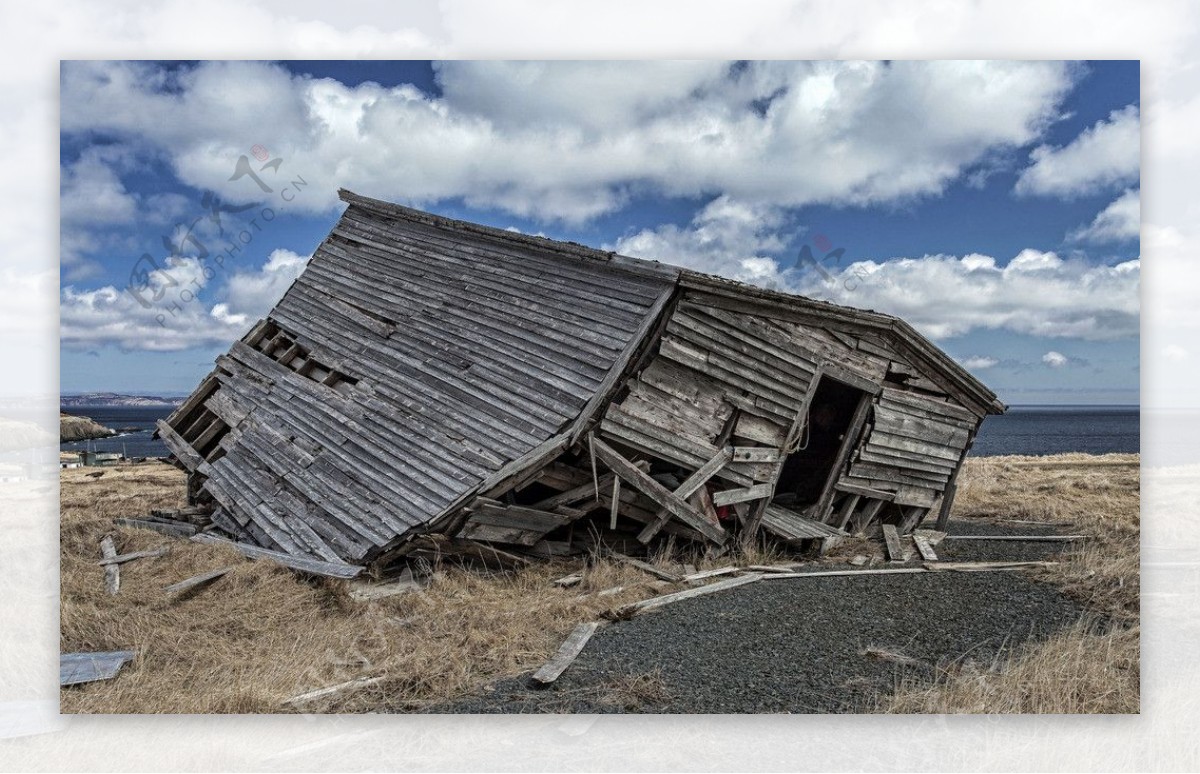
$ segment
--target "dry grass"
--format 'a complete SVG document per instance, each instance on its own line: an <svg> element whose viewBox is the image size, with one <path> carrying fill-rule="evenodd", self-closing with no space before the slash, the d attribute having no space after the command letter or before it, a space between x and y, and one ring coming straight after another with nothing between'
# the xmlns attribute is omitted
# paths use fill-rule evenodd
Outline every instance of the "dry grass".
<svg viewBox="0 0 1200 774"><path fill-rule="evenodd" d="M344 581L304 582L292 573L266 562L247 562L227 548L170 539L145 530L112 528L112 518L183 504L183 475L162 464L108 470L100 479L85 478L83 470L63 470L61 505L61 647L64 652L134 648L140 656L115 680L61 690L63 713L246 713L411 710L466 694L497 678L538 667L578 622L596 619L602 609L651 595L646 575L635 569L603 561L574 589L558 589L549 582L578 568L574 563L546 563L511 574L490 575L450 566L440 567L429 590L360 604L351 600ZM169 544L172 552L165 557L139 560L122 566L120 593L114 597L105 594L98 545L102 536L114 532L120 553ZM291 708L281 705L290 696L356 679L381 676L384 680L365 689ZM237 568L208 588L179 600L167 599L163 586L229 564ZM624 584L621 594L579 601L579 593Z"/></svg>
<svg viewBox="0 0 1200 774"><path fill-rule="evenodd" d="M449 701L540 665L577 623L596 619L605 609L651 596L666 585L634 568L592 556L582 584L563 590L549 581L579 570L579 561L538 564L514 573L492 574L445 565L438 568L429 590L362 603L351 600L345 581L310 581L266 562L247 562L229 549L172 539L143 530L113 527L112 519L184 504L184 476L167 465L150 464L109 470L94 480L85 468L61 472L61 645L63 652L135 648L140 656L114 680L61 690L61 708L64 713L232 713L406 711ZM946 673L934 686L906 686L880 710L894 712L1125 712L1137 709L1138 469L1121 465L1096 468L1084 456L1057 458L1077 465L1045 467L1017 457L970 461L961 478L956 517L1072 521L1076 531L1098 536L1096 541L1072 548L1064 565L1046 578L1061 584L1098 614L1122 624L1106 635L1080 625L984 671ZM773 564L790 558L775 549L756 546L731 556L713 557L664 546L653 560L678 572L682 562L702 570L734 564ZM111 532L121 553L170 544L171 554L122 565L120 595L105 594L98 541ZM667 686L654 674L623 678L607 688L604 700L631 709L663 700ZM208 588L174 601L161 592L166 585L229 564L236 568ZM288 697L349 681L379 677L377 684L294 707L282 705ZM846 540L828 560L843 562L856 553L875 555L871 542ZM620 586L619 594L593 594Z"/></svg>
<svg viewBox="0 0 1200 774"><path fill-rule="evenodd" d="M1086 608L1086 618L1043 642L1027 644L988 667L964 666L945 670L933 685L908 682L880 706L881 711L898 713L1138 713L1140 692L1139 566L1140 505L1138 455L1060 455L1051 460L1023 457L971 458L960 475L960 490L954 506L955 519L1017 520L1069 524L1068 532L1090 535L1091 539L1068 547L1059 566L1039 572L1040 579L1057 584Z"/></svg>

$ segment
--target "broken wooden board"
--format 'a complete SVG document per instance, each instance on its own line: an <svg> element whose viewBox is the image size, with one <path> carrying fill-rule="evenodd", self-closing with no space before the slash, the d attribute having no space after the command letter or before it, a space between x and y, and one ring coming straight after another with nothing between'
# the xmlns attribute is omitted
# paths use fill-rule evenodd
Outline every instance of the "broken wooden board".
<svg viewBox="0 0 1200 774"><path fill-rule="evenodd" d="M251 559L265 559L273 561L291 569L315 575L347 579L356 577L362 573L364 568L360 566L326 561L292 555L220 537L211 533L200 533L190 538L196 542L231 546L244 556Z"/></svg>
<svg viewBox="0 0 1200 774"><path fill-rule="evenodd" d="M116 525L150 530L173 537L192 537L198 533L199 529L196 525L185 522L177 522L173 523L162 520L157 520L141 518L117 518L113 520Z"/></svg>
<svg viewBox="0 0 1200 774"><path fill-rule="evenodd" d="M168 586L164 588L164 593L179 595L201 588L219 579L235 568L235 566L226 566L198 575Z"/></svg>
<svg viewBox="0 0 1200 774"><path fill-rule="evenodd" d="M102 566L111 565L117 565L143 558L152 558L166 555L170 550L168 546L163 546L158 548L116 555L111 557L105 557L98 561L98 564Z"/></svg>
<svg viewBox="0 0 1200 774"><path fill-rule="evenodd" d="M599 622L590 622L577 625L571 633L561 645L553 657L534 673L530 680L537 686L546 686L554 682L575 660L599 626Z"/></svg>
<svg viewBox="0 0 1200 774"><path fill-rule="evenodd" d="M889 561L894 562L902 562L905 560L897 529L895 525L885 524L882 529Z"/></svg>
<svg viewBox="0 0 1200 774"><path fill-rule="evenodd" d="M674 490L674 494L686 501L699 491L704 485L730 461L733 453L732 447L725 447L687 478ZM670 519L672 514L667 509L661 509L654 519L638 535L638 540L643 543L648 543L654 536Z"/></svg>
<svg viewBox="0 0 1200 774"><path fill-rule="evenodd" d="M728 537L722 528L707 521L700 512L651 477L598 438L593 438L592 447L597 457L617 475L627 483L649 497L680 520L714 542L722 545Z"/></svg>
<svg viewBox="0 0 1200 774"><path fill-rule="evenodd" d="M121 651L60 654L60 687L111 679L116 676L122 667L136 656L136 652L132 650Z"/></svg>
<svg viewBox="0 0 1200 774"><path fill-rule="evenodd" d="M913 535L921 535L928 541L931 546L936 546L947 537L947 533L942 531L926 529L918 529L913 531Z"/></svg>
<svg viewBox="0 0 1200 774"><path fill-rule="evenodd" d="M750 573L738 577L674 593L648 599L626 605L611 612L614 618L623 619L662 607L673 603L730 589L756 582L765 576L760 573Z"/></svg>
<svg viewBox="0 0 1200 774"><path fill-rule="evenodd" d="M759 484L750 487L714 492L712 496L713 504L718 507L767 498L772 494L774 487L770 484Z"/></svg>
<svg viewBox="0 0 1200 774"><path fill-rule="evenodd" d="M682 581L689 583L693 583L702 580L714 577L742 572L742 568L735 566L724 567L694 572L683 576Z"/></svg>
<svg viewBox="0 0 1200 774"><path fill-rule="evenodd" d="M288 698L282 702L282 706L294 706L310 702L319 699L337 695L345 692L357 690L375 685L381 682L385 678L381 677L363 678L349 681L328 687L311 691Z"/></svg>
<svg viewBox="0 0 1200 774"><path fill-rule="evenodd" d="M673 583L681 582L683 579L680 575L664 570L644 561L619 553L614 552L612 555L614 559L639 569L660 579Z"/></svg>
<svg viewBox="0 0 1200 774"><path fill-rule="evenodd" d="M923 560L932 562L940 560L929 541L925 536L914 533L911 537L918 552Z"/></svg>
<svg viewBox="0 0 1200 774"><path fill-rule="evenodd" d="M106 590L109 595L115 595L119 592L120 584L120 575L119 564L110 561L118 556L112 535L106 535L101 541L100 546L103 560L111 560L104 566Z"/></svg>
<svg viewBox="0 0 1200 774"><path fill-rule="evenodd" d="M807 518L796 512L778 505L769 504L764 511L761 524L763 529L786 542L793 543L798 541L831 537L844 537L846 533L831 525Z"/></svg>
<svg viewBox="0 0 1200 774"><path fill-rule="evenodd" d="M569 588L577 585L583 581L583 572L576 572L552 581L552 584L561 588Z"/></svg>

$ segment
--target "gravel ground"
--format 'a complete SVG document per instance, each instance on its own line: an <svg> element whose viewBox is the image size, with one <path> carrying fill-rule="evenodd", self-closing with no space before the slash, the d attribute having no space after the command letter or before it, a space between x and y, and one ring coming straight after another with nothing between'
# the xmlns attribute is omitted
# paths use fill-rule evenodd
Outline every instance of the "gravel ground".
<svg viewBox="0 0 1200 774"><path fill-rule="evenodd" d="M486 693L432 709L436 712L479 713L579 712L755 713L760 712L822 713L868 711L904 677L931 678L939 667L966 660L988 664L1002 651L1030 638L1041 639L1077 619L1082 610L1051 585L1029 579L1018 571L798 579L766 581L683 602L625 621L601 627L576 661L553 686L538 691L527 687L528 675L494 684ZM936 547L945 560L1028 560L1048 558L1064 544L968 541L948 541ZM1038 534L1031 525L998 525L973 521L951 525L951 534ZM902 663L865 652L877 647L908 659Z"/></svg>

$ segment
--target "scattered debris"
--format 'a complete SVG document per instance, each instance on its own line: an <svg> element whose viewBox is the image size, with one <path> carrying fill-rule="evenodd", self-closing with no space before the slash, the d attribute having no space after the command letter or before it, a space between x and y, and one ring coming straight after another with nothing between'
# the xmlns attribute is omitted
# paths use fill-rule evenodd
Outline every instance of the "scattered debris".
<svg viewBox="0 0 1200 774"><path fill-rule="evenodd" d="M765 576L760 573L751 573L742 576L674 593L656 597L629 604L610 612L609 617L618 620L624 619L680 601L726 590L758 581ZM785 577L778 574L765 577Z"/></svg>
<svg viewBox="0 0 1200 774"><path fill-rule="evenodd" d="M120 588L120 564L110 561L118 557L112 535L107 535L100 541L100 546L103 560L110 560L104 566L106 590L111 595L116 595Z"/></svg>
<svg viewBox="0 0 1200 774"><path fill-rule="evenodd" d="M905 559L896 526L889 524L882 525L882 531L889 561L895 563L903 562Z"/></svg>
<svg viewBox="0 0 1200 774"><path fill-rule="evenodd" d="M742 568L735 566L726 566L692 573L683 577L682 580L688 583L694 583L706 579L723 575L741 572Z"/></svg>
<svg viewBox="0 0 1200 774"><path fill-rule="evenodd" d="M417 578L411 567L405 567L398 578L390 581L381 582L357 580L351 581L350 596L357 601L366 602L386 598L400 594L425 590L429 586L430 577Z"/></svg>
<svg viewBox="0 0 1200 774"><path fill-rule="evenodd" d="M114 678L125 664L135 658L136 652L131 649L121 651L60 654L60 686L69 686Z"/></svg>
<svg viewBox="0 0 1200 774"><path fill-rule="evenodd" d="M860 651L861 655L906 666L914 666L922 663L920 660L890 649L877 646L869 646Z"/></svg>
<svg viewBox="0 0 1200 774"><path fill-rule="evenodd" d="M233 570L236 566L229 566L210 571L184 580L164 588L164 593L179 595L201 588L214 582Z"/></svg>
<svg viewBox="0 0 1200 774"><path fill-rule="evenodd" d="M571 633L561 645L553 657L536 672L531 679L533 684L544 687L554 682L570 665L577 657L600 624L596 622L578 624Z"/></svg>
<svg viewBox="0 0 1200 774"><path fill-rule="evenodd" d="M350 691L357 690L379 684L384 678L380 676L378 677L356 679L332 686L307 692L287 699L282 702L282 706L294 706L311 702L315 700L325 698Z"/></svg>
<svg viewBox="0 0 1200 774"><path fill-rule="evenodd" d="M118 518L114 520L115 525L152 530L168 536L189 538L193 536L200 530L195 525L183 522L176 522L154 518Z"/></svg>
<svg viewBox="0 0 1200 774"><path fill-rule="evenodd" d="M583 572L576 572L552 581L553 585L563 588L568 588L573 587L581 583L584 577Z"/></svg>
<svg viewBox="0 0 1200 774"><path fill-rule="evenodd" d="M923 535L914 533L912 539L915 546L922 559L926 561L938 561L939 559L934 549L927 538Z"/></svg>
<svg viewBox="0 0 1200 774"><path fill-rule="evenodd" d="M618 553L612 553L613 558L623 563L625 563L637 568L662 580L674 583L678 583L684 579L677 574L664 570L646 562Z"/></svg>
<svg viewBox="0 0 1200 774"><path fill-rule="evenodd" d="M868 556L859 554L848 560L848 563L854 566L862 566L867 564L870 560Z"/></svg>
<svg viewBox="0 0 1200 774"><path fill-rule="evenodd" d="M105 557L97 562L100 566L117 565L143 558L151 558L163 556L169 553L170 549L169 546L163 546L158 548Z"/></svg>

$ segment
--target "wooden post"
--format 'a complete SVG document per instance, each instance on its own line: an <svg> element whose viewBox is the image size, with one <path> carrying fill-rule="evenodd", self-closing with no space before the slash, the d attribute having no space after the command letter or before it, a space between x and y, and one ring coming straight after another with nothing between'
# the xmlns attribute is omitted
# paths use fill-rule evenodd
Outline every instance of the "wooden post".
<svg viewBox="0 0 1200 774"><path fill-rule="evenodd" d="M826 522L835 492L835 486L841 474L841 470L852 451L858 439L872 401L872 396L864 392L861 397L849 424L843 441L828 475L821 494L810 517L815 521Z"/></svg>

